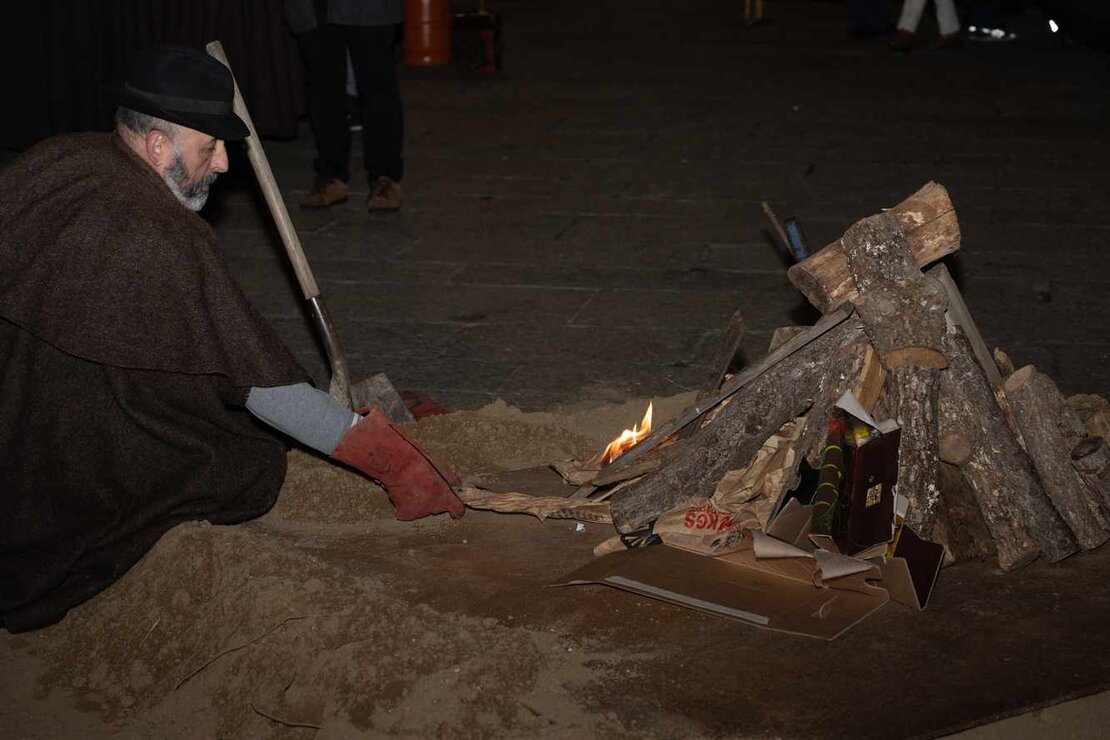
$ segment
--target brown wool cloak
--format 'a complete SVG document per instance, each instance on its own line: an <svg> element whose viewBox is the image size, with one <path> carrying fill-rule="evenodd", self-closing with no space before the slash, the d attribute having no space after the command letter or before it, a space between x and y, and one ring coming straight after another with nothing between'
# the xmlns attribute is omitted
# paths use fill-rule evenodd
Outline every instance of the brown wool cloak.
<svg viewBox="0 0 1110 740"><path fill-rule="evenodd" d="M242 408L247 388L304 382L308 377L238 289L215 245L211 227L177 201L158 175L111 134L82 134L53 138L33 148L0 172L0 624L15 632L55 623L71 608L116 581L174 524L199 519L228 524L259 516L272 506L285 472L285 446Z"/></svg>

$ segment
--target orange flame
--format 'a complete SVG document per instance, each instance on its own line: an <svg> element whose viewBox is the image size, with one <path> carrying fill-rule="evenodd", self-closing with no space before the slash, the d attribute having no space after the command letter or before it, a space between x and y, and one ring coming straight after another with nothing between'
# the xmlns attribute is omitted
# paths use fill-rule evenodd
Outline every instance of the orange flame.
<svg viewBox="0 0 1110 740"><path fill-rule="evenodd" d="M600 456L605 463L611 462L632 447L641 441L651 433L652 417L652 404L650 403L639 425L634 425L631 430L626 429L610 442Z"/></svg>

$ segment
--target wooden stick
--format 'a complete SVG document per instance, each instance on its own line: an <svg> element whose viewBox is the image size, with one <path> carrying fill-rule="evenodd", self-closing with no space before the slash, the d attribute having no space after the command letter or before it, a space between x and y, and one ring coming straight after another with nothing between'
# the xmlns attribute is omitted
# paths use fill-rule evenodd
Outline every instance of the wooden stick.
<svg viewBox="0 0 1110 740"><path fill-rule="evenodd" d="M782 224L777 217L768 202L764 201L761 205L764 212L770 222L787 253L797 260L797 255L795 254L789 239Z"/></svg>

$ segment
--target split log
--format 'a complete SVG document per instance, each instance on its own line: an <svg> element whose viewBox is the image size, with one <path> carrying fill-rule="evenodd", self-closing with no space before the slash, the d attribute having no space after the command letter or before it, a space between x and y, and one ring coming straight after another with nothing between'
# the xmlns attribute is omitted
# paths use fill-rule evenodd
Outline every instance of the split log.
<svg viewBox="0 0 1110 740"><path fill-rule="evenodd" d="M1041 552L1055 563L1078 550L1073 536L1045 495L1034 473L1032 464L1005 422L988 381L959 327L950 327L946 333L944 349L950 364L941 374L938 401L938 426L941 438L952 436L963 438L971 452L959 465L962 474L976 500L994 542L1000 567L1009 570L1028 564Z"/></svg>
<svg viewBox="0 0 1110 740"><path fill-rule="evenodd" d="M930 537L939 498L937 438L937 402L938 372L948 363L943 351L948 296L941 283L921 273L899 226L892 215L882 214L859 221L840 240L858 296L853 301L867 333L886 370L884 408L901 426L898 472L898 492L910 500L907 521L921 536Z"/></svg>
<svg viewBox="0 0 1110 740"><path fill-rule="evenodd" d="M874 410L884 387L887 374L883 367L878 354L872 345L868 344L864 349L860 372L851 388L852 392L863 407L870 413Z"/></svg>
<svg viewBox="0 0 1110 740"><path fill-rule="evenodd" d="M702 426L682 447L677 457L662 469L635 482L611 498L611 509L617 530L626 533L639 530L663 513L679 506L699 503L711 497L718 483L727 471L742 468L771 435L814 404L814 392L821 388L827 375L840 375L861 355L865 339L859 322L846 320L766 370L734 393L713 419Z"/></svg>
<svg viewBox="0 0 1110 740"><path fill-rule="evenodd" d="M910 247L918 266L924 266L958 250L960 245L960 231L953 206L945 188L938 183L930 182L912 196L885 212L895 218ZM842 240L838 240L788 269L787 274L790 280L819 311L826 313L854 298L857 292L843 249Z"/></svg>

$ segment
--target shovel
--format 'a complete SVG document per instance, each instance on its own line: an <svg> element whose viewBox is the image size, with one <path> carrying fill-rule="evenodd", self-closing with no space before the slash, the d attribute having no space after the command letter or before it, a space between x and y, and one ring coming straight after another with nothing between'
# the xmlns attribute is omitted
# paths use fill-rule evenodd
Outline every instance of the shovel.
<svg viewBox="0 0 1110 740"><path fill-rule="evenodd" d="M413 417L385 373L380 373L352 385L345 355L339 338L287 210L269 163L236 82L234 86L233 110L247 125L250 133L244 143L249 159L286 251L305 299L308 303L312 321L324 345L332 373L328 392L339 404L355 409L370 405L378 405L394 422L412 422ZM207 53L231 69L222 47L219 41L207 43Z"/></svg>

